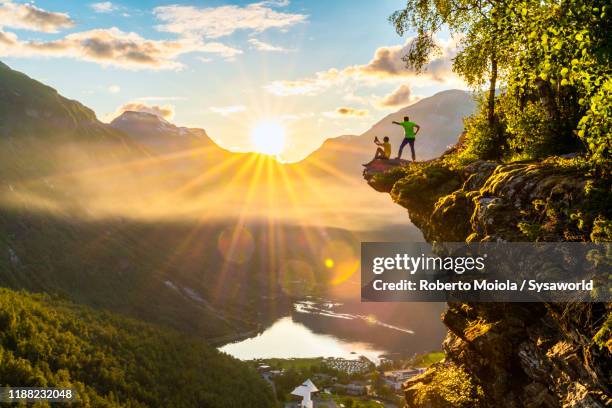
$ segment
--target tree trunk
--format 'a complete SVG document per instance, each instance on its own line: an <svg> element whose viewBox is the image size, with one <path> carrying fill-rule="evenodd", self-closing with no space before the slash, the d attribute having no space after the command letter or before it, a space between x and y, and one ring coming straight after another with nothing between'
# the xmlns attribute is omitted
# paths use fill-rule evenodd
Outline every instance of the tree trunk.
<svg viewBox="0 0 612 408"><path fill-rule="evenodd" d="M503 156L504 144L502 133L495 110L496 100L495 102L496 90L496 85L498 73L498 64L495 51L491 55L491 71L488 97L487 102L487 115L490 131L493 135L493 139L489 151L486 158L495 160L499 159Z"/></svg>
<svg viewBox="0 0 612 408"><path fill-rule="evenodd" d="M555 92L549 82L541 79L540 77L535 80L535 85L538 91L538 94L543 107L546 112L548 118L554 125L558 124L559 116L559 110L555 98Z"/></svg>
<svg viewBox="0 0 612 408"><path fill-rule="evenodd" d="M491 72L489 89L488 102L488 120L490 125L494 127L495 117L495 97L497 76L498 72L497 61L495 52L493 52L491 56Z"/></svg>

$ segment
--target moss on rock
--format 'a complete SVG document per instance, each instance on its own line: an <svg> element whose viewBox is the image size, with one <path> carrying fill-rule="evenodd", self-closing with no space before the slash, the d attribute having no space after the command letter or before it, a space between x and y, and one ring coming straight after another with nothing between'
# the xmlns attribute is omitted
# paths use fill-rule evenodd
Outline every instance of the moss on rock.
<svg viewBox="0 0 612 408"><path fill-rule="evenodd" d="M483 391L481 387L473 382L473 380L462 366L451 363L437 363L425 374L407 382L405 386L406 398L406 407L456 408L474 408L482 406L480 402L483 395Z"/></svg>
<svg viewBox="0 0 612 408"><path fill-rule="evenodd" d="M443 322L450 330L444 343L445 361L434 365L424 374L405 383L406 404L408 408L483 407L523 407L608 406L612 401L608 395L612 369L609 305L593 304L452 304L443 316ZM555 157L538 162L500 163L482 160L461 166L448 155L429 162L412 164L374 176L370 182L380 191L389 192L394 201L407 208L411 219L429 242L530 241L583 241L610 242L612 238L612 191L609 180L595 177L580 160Z"/></svg>

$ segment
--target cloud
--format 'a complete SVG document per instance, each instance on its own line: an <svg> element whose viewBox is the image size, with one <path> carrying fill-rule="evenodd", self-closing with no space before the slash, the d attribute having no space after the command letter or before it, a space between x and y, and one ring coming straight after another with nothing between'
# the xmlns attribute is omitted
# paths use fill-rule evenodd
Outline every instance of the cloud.
<svg viewBox="0 0 612 408"><path fill-rule="evenodd" d="M11 46L16 44L18 40L17 41L17 36L14 34L9 32L9 33L5 32L0 29L0 46Z"/></svg>
<svg viewBox="0 0 612 408"><path fill-rule="evenodd" d="M230 35L239 30L244 30L259 33L272 28L284 29L307 20L308 15L287 13L274 10L270 7L286 6L289 2L269 1L254 3L242 7L235 5L228 5L217 7L200 7L180 5L173 5L156 7L153 11L157 19L163 23L156 27L162 31L174 33L189 37L212 38L217 38Z"/></svg>
<svg viewBox="0 0 612 408"><path fill-rule="evenodd" d="M142 96L144 97L139 97L135 99L138 101L146 101L150 102L155 101L171 101L186 100L187 98L183 96Z"/></svg>
<svg viewBox="0 0 612 408"><path fill-rule="evenodd" d="M234 57L243 53L243 51L223 44L218 42L207 43L202 45L198 50L202 52L218 54L222 57L229 60L234 58Z"/></svg>
<svg viewBox="0 0 612 408"><path fill-rule="evenodd" d="M112 85L108 87L108 91L111 93L118 93L122 90L121 89L119 85Z"/></svg>
<svg viewBox="0 0 612 408"><path fill-rule="evenodd" d="M349 91L345 93L344 93L342 97L342 99L348 102L360 104L364 105L369 104L372 99L375 99L375 96L369 97L368 97L357 95L353 92L355 91Z"/></svg>
<svg viewBox="0 0 612 408"><path fill-rule="evenodd" d="M295 80L280 80L274 81L264 86L264 89L270 93L280 96L303 95L316 95L331 87L333 84L338 82L339 74L337 70L331 69L331 70L315 73L315 77Z"/></svg>
<svg viewBox="0 0 612 408"><path fill-rule="evenodd" d="M270 0L266 1L263 1L258 4L265 6L278 7L285 7L289 5L291 1L287 0Z"/></svg>
<svg viewBox="0 0 612 408"><path fill-rule="evenodd" d="M332 118L352 117L361 118L369 116L369 111L364 109L360 109L349 107L340 107L335 110L330 112L324 112L323 115Z"/></svg>
<svg viewBox="0 0 612 408"><path fill-rule="evenodd" d="M141 102L130 102L121 106L112 114L106 116L105 119L109 122L123 113L127 111L132 111L150 113L169 121L172 120L175 114L175 110L174 106L169 104L163 105L151 105Z"/></svg>
<svg viewBox="0 0 612 408"><path fill-rule="evenodd" d="M4 45L0 40L0 56L30 56L69 57L127 69L178 69L184 66L175 59L181 55L194 52L215 53L227 58L238 54L242 51L217 43L204 43L187 39L173 40L154 40L146 39L135 33L126 33L115 27L107 29L97 29L70 34L61 39L44 42L34 41L19 41L14 34L4 33L13 43Z"/></svg>
<svg viewBox="0 0 612 408"><path fill-rule="evenodd" d="M381 47L376 50L372 59L366 64L349 66L339 70L335 68L315 73L313 77L294 80L284 80L274 81L263 87L270 93L281 96L296 95L315 95L327 90L333 86L338 85L350 80L370 84L400 80L404 81L409 78L421 81L446 82L457 77L452 73L452 60L456 54L456 43L452 40L446 41L437 40L442 50L440 54L427 64L423 73L418 74L414 70L406 68L405 63L402 58L408 51L414 40L410 39L403 45Z"/></svg>
<svg viewBox="0 0 612 408"><path fill-rule="evenodd" d="M215 107L210 107L210 110L215 113L219 114L223 116L227 116L236 113L242 112L246 110L246 107L242 105L231 105L233 106Z"/></svg>
<svg viewBox="0 0 612 408"><path fill-rule="evenodd" d="M67 14L46 11L31 4L19 4L9 0L0 0L0 56L17 57L50 57L73 58L97 63L106 66L113 66L126 69L179 69L185 66L177 60L180 55L188 53L197 53L216 54L227 60L231 60L244 51L218 42L205 42L198 38L182 36L175 40L157 40L147 39L133 32L125 32L115 27L104 29L96 29L68 34L65 37L48 41L32 40L20 40L15 33L5 31L5 27L54 33L61 29L74 26L74 22ZM263 22L268 18L273 20L284 13L278 13L261 3L257 3L245 8L257 11L264 11ZM91 8L97 12L110 12L120 7L108 1L89 4ZM273 2L276 7L281 3ZM269 16L267 10L273 12Z"/></svg>
<svg viewBox="0 0 612 408"><path fill-rule="evenodd" d="M359 73L368 76L372 76L380 78L403 76L414 73L406 68L404 61L402 61L402 57L407 53L410 46L410 42L402 46L401 45L381 47L376 50L372 59L367 64L363 65L353 66L346 69L346 73Z"/></svg>
<svg viewBox="0 0 612 408"><path fill-rule="evenodd" d="M19 4L9 0L0 0L0 28L5 27L51 33L57 32L61 29L73 27L75 22L66 13L50 12L37 7L32 4Z"/></svg>
<svg viewBox="0 0 612 408"><path fill-rule="evenodd" d="M254 38L250 38L248 41L253 47L254 48L261 51L274 52L288 52L289 50L285 48L273 45L259 40Z"/></svg>
<svg viewBox="0 0 612 408"><path fill-rule="evenodd" d="M385 108L391 108L402 107L413 101L413 98L411 88L406 84L401 85L389 94L380 99L376 104L378 107Z"/></svg>
<svg viewBox="0 0 612 408"><path fill-rule="evenodd" d="M115 5L111 2L110 1L106 1L104 2L92 3L90 6L95 12L100 13L110 13L116 10L118 10L119 7Z"/></svg>
<svg viewBox="0 0 612 408"><path fill-rule="evenodd" d="M280 80L274 81L264 86L264 89L268 92L275 95L281 96L304 95L316 95L329 86L315 79L302 79L300 80L291 81L285 80Z"/></svg>
<svg viewBox="0 0 612 408"><path fill-rule="evenodd" d="M418 74L412 69L407 68L403 58L408 52L413 43L414 39L409 39L404 45L388 46L378 48L375 52L373 57L367 64L351 66L344 69L342 74L351 76L377 78L375 79L392 79L410 77L414 77ZM424 71L420 75L433 81L440 82L445 82L452 74L452 60L456 54L456 42L452 40L444 41L438 39L436 42L440 46L441 50L440 54L432 59L425 67Z"/></svg>

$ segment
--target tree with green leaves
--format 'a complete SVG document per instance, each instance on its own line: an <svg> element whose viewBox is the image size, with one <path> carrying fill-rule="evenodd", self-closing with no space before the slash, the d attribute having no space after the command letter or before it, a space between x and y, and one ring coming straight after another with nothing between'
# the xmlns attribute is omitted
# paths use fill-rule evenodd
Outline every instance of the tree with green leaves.
<svg viewBox="0 0 612 408"><path fill-rule="evenodd" d="M404 58L407 66L420 72L441 49L435 40L435 34L447 28L458 41L458 51L452 67L471 87L480 88L488 81L489 91L482 110L467 121L468 145L471 157L489 159L522 155L526 158L586 150L592 164L603 170L609 162L612 139L612 32L611 3L606 0L408 0L405 8L392 14L390 18L400 36L413 29L417 33ZM499 82L503 92L500 98L495 95Z"/></svg>
<svg viewBox="0 0 612 408"><path fill-rule="evenodd" d="M500 30L500 43L512 58L507 77L507 91L523 104L527 101L536 99L545 112L545 118L551 125L551 131L557 144L570 144L579 139L594 163L602 164L609 159L612 140L612 55L612 6L608 0L507 0L506 6L497 10L497 19Z"/></svg>
<svg viewBox="0 0 612 408"><path fill-rule="evenodd" d="M417 34L411 43L404 59L408 67L420 72L425 68L428 62L440 52L440 46L435 40L435 34L447 28L453 36L458 39L458 52L453 62L453 70L457 73L472 87L480 87L488 81L489 85L487 104L487 115L491 125L495 120L495 94L500 73L506 60L504 49L499 46L499 29L495 6L504 2L489 0L408 0L405 8L394 12L389 18L399 35L404 35L407 31L415 30Z"/></svg>

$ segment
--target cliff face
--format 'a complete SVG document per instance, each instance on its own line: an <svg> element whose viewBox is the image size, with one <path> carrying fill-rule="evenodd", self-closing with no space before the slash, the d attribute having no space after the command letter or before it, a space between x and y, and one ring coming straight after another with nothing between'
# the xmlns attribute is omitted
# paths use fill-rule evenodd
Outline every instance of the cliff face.
<svg viewBox="0 0 612 408"><path fill-rule="evenodd" d="M408 408L432 407L612 407L610 392L611 376L610 304L552 304L452 303L441 318L449 330L443 345L446 359L430 368L426 373L407 382L404 389ZM433 161L408 165L381 172L374 167L364 170L364 176L370 185L378 191L390 193L393 200L406 208L413 223L422 230L427 241L610 241L610 183L589 175L571 158L553 158L537 163L500 164L482 161L463 167L450 165L447 156Z"/></svg>

